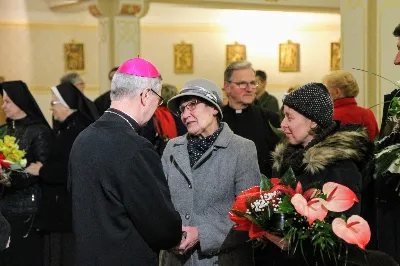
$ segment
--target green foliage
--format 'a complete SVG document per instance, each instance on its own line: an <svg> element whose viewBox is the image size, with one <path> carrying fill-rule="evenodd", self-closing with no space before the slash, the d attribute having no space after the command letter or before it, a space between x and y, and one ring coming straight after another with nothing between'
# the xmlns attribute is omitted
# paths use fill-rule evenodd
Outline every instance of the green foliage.
<svg viewBox="0 0 400 266"><path fill-rule="evenodd" d="M280 212L289 214L294 212L295 210L291 202L291 199L289 195L285 194L282 197L281 195L282 203L279 204L279 210Z"/></svg>
<svg viewBox="0 0 400 266"><path fill-rule="evenodd" d="M399 97L393 97L393 98L391 102L390 106L388 110L388 115L392 116L396 116L400 114L400 108Z"/></svg>
<svg viewBox="0 0 400 266"><path fill-rule="evenodd" d="M240 217L243 217L247 219L253 223L259 226L260 228L261 226L261 225L256 217L253 217L253 215L249 214L248 213L237 210L231 210L231 212Z"/></svg>
<svg viewBox="0 0 400 266"><path fill-rule="evenodd" d="M265 175L261 174L261 178L260 189L262 191L269 191L273 186L269 178L268 179Z"/></svg>
<svg viewBox="0 0 400 266"><path fill-rule="evenodd" d="M6 134L7 129L6 124L5 125L1 125L0 128L0 138L3 139Z"/></svg>
<svg viewBox="0 0 400 266"><path fill-rule="evenodd" d="M291 167L289 167L289 168L282 177L280 183L282 185L286 185L290 186L294 188L296 184L296 178L294 173Z"/></svg>
<svg viewBox="0 0 400 266"><path fill-rule="evenodd" d="M375 178L379 177L383 174L388 171L392 173L399 173L400 167L400 144L397 144L386 147L382 151L375 155L375 171L374 176Z"/></svg>
<svg viewBox="0 0 400 266"><path fill-rule="evenodd" d="M282 131L274 127L270 122L269 120L269 125L272 130L279 138L283 138L285 135L286 134Z"/></svg>

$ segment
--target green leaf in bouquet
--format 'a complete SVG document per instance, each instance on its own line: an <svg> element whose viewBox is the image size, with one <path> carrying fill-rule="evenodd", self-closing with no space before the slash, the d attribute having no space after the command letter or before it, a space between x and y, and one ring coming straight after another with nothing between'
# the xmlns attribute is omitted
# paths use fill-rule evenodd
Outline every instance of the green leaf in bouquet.
<svg viewBox="0 0 400 266"><path fill-rule="evenodd" d="M261 178L260 189L262 191L268 191L273 187L272 183L269 178L268 179L265 175L261 174Z"/></svg>
<svg viewBox="0 0 400 266"><path fill-rule="evenodd" d="M272 130L279 138L283 138L285 135L286 134L282 131L273 126L270 122L269 120L269 125Z"/></svg>
<svg viewBox="0 0 400 266"><path fill-rule="evenodd" d="M7 129L6 124L2 124L4 125L0 125L0 138L3 139L6 134Z"/></svg>
<svg viewBox="0 0 400 266"><path fill-rule="evenodd" d="M293 187L296 185L296 178L294 173L291 167L289 167L289 168L282 177L280 183L282 185L287 185Z"/></svg>
<svg viewBox="0 0 400 266"><path fill-rule="evenodd" d="M281 197L282 201L279 205L279 211L283 213L292 213L294 212L294 208L291 202L291 199L289 195L287 194L285 194Z"/></svg>
<svg viewBox="0 0 400 266"><path fill-rule="evenodd" d="M400 144L394 144L396 145L392 145L385 148L377 154L375 156L375 169L374 178L377 178L382 176L385 172L390 171L394 171L391 173L399 173L400 157Z"/></svg>
<svg viewBox="0 0 400 266"><path fill-rule="evenodd" d="M231 210L234 214L240 217L243 217L247 219L261 228L262 228L262 227L257 219L251 215L245 212L244 212L237 210Z"/></svg>
<svg viewBox="0 0 400 266"><path fill-rule="evenodd" d="M22 170L23 169L20 164L16 163L12 163L14 164L10 164L10 169L13 170Z"/></svg>

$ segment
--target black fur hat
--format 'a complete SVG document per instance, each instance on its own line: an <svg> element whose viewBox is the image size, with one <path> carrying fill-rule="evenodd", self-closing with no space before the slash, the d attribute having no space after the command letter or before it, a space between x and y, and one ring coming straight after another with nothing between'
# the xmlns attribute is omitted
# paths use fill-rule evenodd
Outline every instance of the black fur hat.
<svg viewBox="0 0 400 266"><path fill-rule="evenodd" d="M294 91L285 97L282 103L293 109L319 125L323 127L330 124L333 120L333 103L328 90L324 84L320 83L309 83Z"/></svg>

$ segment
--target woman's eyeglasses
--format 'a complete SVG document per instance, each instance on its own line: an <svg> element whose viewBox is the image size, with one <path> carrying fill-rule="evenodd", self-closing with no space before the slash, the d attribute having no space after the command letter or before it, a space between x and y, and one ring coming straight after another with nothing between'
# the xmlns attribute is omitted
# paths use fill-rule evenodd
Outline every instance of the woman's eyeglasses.
<svg viewBox="0 0 400 266"><path fill-rule="evenodd" d="M184 113L185 109L188 109L189 111L193 111L200 102L201 104L201 101L197 100L193 100L184 105L179 106L178 110L177 115L180 116Z"/></svg>

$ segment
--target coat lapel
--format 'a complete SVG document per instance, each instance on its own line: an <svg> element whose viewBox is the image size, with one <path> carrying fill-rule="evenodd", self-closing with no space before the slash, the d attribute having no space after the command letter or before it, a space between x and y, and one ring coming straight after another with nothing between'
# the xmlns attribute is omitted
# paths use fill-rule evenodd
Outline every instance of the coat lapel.
<svg viewBox="0 0 400 266"><path fill-rule="evenodd" d="M189 180L191 182L193 181L192 176L192 172L191 170L189 157L187 149L187 140L186 138L182 138L174 144L174 148L176 149L176 152L174 152L174 155L170 155L170 158L168 158L169 161L179 169L177 170L183 173Z"/></svg>

